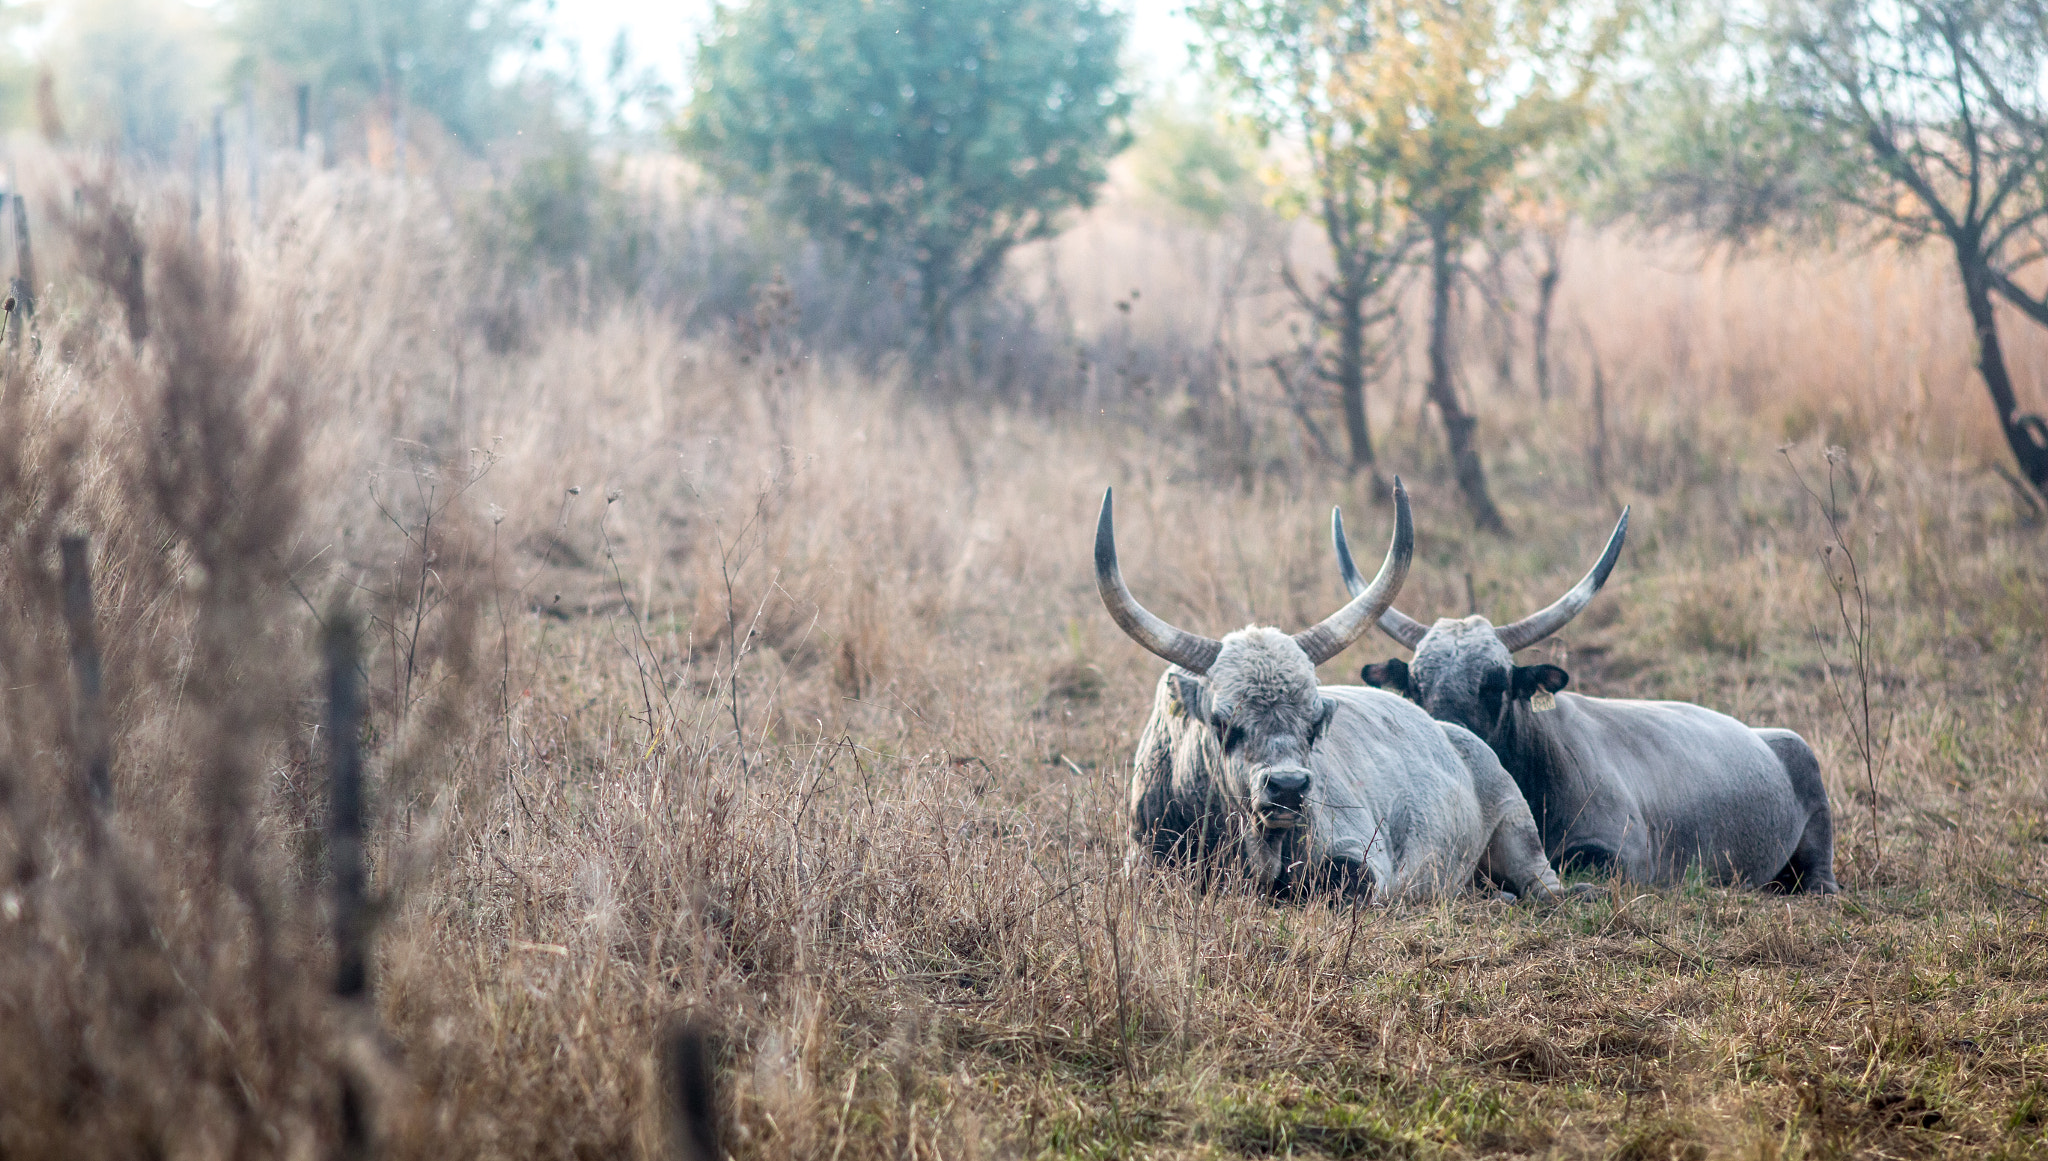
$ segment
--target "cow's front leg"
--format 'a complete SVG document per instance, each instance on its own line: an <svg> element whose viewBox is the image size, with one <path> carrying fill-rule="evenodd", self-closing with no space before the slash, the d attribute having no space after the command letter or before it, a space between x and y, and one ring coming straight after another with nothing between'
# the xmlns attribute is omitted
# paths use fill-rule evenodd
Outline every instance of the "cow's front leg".
<svg viewBox="0 0 2048 1161"><path fill-rule="evenodd" d="M1584 893L1565 891L1545 852L1543 837L1518 786L1507 774L1492 751L1474 735L1458 726L1445 724L1445 735L1465 760L1483 825L1491 824L1476 870L1479 876L1508 889L1521 898L1550 901Z"/></svg>
<svg viewBox="0 0 2048 1161"><path fill-rule="evenodd" d="M1362 849L1352 850L1339 843L1318 860L1313 881L1314 890L1359 904L1367 904L1376 901L1378 882L1374 872Z"/></svg>
<svg viewBox="0 0 2048 1161"><path fill-rule="evenodd" d="M1588 883L1579 883L1568 888L1563 885L1545 855L1540 834L1524 802L1518 798L1502 803L1501 814L1480 864L1480 872L1494 882L1504 885L1522 900L1552 903L1572 898L1605 897L1607 889Z"/></svg>

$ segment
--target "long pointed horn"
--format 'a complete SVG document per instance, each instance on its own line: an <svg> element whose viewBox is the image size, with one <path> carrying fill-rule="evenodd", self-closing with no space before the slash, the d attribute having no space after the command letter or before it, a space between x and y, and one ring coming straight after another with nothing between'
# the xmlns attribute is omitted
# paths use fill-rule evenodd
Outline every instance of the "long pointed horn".
<svg viewBox="0 0 2048 1161"><path fill-rule="evenodd" d="M1315 664L1320 664L1348 648L1389 608L1406 577L1413 554L1413 529L1409 501L1399 477L1394 482L1396 526L1387 556L1374 580L1361 590L1356 590L1350 602L1317 625L1294 635L1294 640ZM1333 510L1333 528L1341 528L1341 515Z"/></svg>
<svg viewBox="0 0 2048 1161"><path fill-rule="evenodd" d="M1550 606L1496 631L1500 640L1511 654L1535 644L1560 630L1583 610L1604 583L1617 561L1625 536L1630 509L1625 507L1599 560L1580 582Z"/></svg>
<svg viewBox="0 0 2048 1161"><path fill-rule="evenodd" d="M1197 674L1205 674L1221 650L1221 642L1176 628L1143 608L1130 593L1120 574L1114 538L1112 509L1113 489L1106 489L1099 515L1094 548L1095 570L1099 594L1110 615L1125 632L1145 648L1171 663Z"/></svg>
<svg viewBox="0 0 2048 1161"><path fill-rule="evenodd" d="M1340 509L1333 509L1333 521L1332 532L1341 574L1348 593L1355 598L1365 591L1367 583L1357 569L1349 549ZM1428 628L1389 605L1377 620L1378 628L1412 651L1428 632Z"/></svg>

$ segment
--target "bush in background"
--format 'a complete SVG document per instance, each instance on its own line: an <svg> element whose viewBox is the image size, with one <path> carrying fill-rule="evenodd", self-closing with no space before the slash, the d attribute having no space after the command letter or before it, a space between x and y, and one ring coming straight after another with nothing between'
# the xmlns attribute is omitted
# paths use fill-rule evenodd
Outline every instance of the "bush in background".
<svg viewBox="0 0 2048 1161"><path fill-rule="evenodd" d="M1094 0L971 0L943 5L902 2L760 0L719 10L716 26L699 47L693 96L676 131L680 145L738 188L761 194L778 212L828 245L843 247L879 285L908 275L927 355L943 346L956 309L991 286L1012 249L1053 233L1066 211L1092 204L1110 158L1127 144L1131 98L1121 78L1122 18Z"/></svg>

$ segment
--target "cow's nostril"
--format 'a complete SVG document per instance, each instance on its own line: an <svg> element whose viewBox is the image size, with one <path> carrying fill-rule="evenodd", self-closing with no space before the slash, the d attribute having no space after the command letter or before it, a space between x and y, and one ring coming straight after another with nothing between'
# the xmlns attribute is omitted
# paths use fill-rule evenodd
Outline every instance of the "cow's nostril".
<svg viewBox="0 0 2048 1161"><path fill-rule="evenodd" d="M1269 773L1265 781L1265 796L1274 805L1290 808L1298 807L1310 780L1307 772L1298 770L1283 770Z"/></svg>

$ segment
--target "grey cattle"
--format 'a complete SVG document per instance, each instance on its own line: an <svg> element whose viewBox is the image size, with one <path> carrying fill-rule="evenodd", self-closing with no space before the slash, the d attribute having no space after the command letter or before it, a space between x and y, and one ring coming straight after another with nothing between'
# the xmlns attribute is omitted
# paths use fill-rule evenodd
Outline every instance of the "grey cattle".
<svg viewBox="0 0 2048 1161"><path fill-rule="evenodd" d="M1615 566L1628 524L1626 508L1597 564L1575 587L1551 606L1500 629L1477 615L1425 626L1388 606L1377 621L1383 632L1414 651L1412 662L1393 660L1364 667L1365 682L1410 697L1434 718L1463 725L1488 743L1520 788L1541 829L1547 854L1562 868L1584 867L1656 884L1677 881L1696 863L1714 882L1829 894L1839 891L1832 869L1832 825L1828 800L1814 753L1798 734L1783 729L1754 729L1731 717L1689 703L1598 698L1560 692L1570 680L1566 671L1554 665L1517 666L1510 655L1558 632L1584 608ZM1338 520L1333 529L1341 571L1352 592L1363 589Z"/></svg>
<svg viewBox="0 0 2048 1161"><path fill-rule="evenodd" d="M1527 806L1493 754L1467 730L1437 722L1399 697L1366 688L1319 686L1314 668L1355 641L1391 602L1407 570L1414 542L1406 494L1396 482L1397 525L1392 546L1378 576L1344 607L1320 624L1294 636L1253 625L1216 640L1176 629L1139 606L1121 579L1114 541L1111 494L1105 493L1094 546L1098 589L1113 619L1140 644L1173 664L1158 682L1153 710L1138 747L1130 798L1131 858L1231 868L1260 890L1289 897L1320 886L1377 899L1420 899L1461 891L1483 876L1522 894L1550 898L1560 889Z"/></svg>

